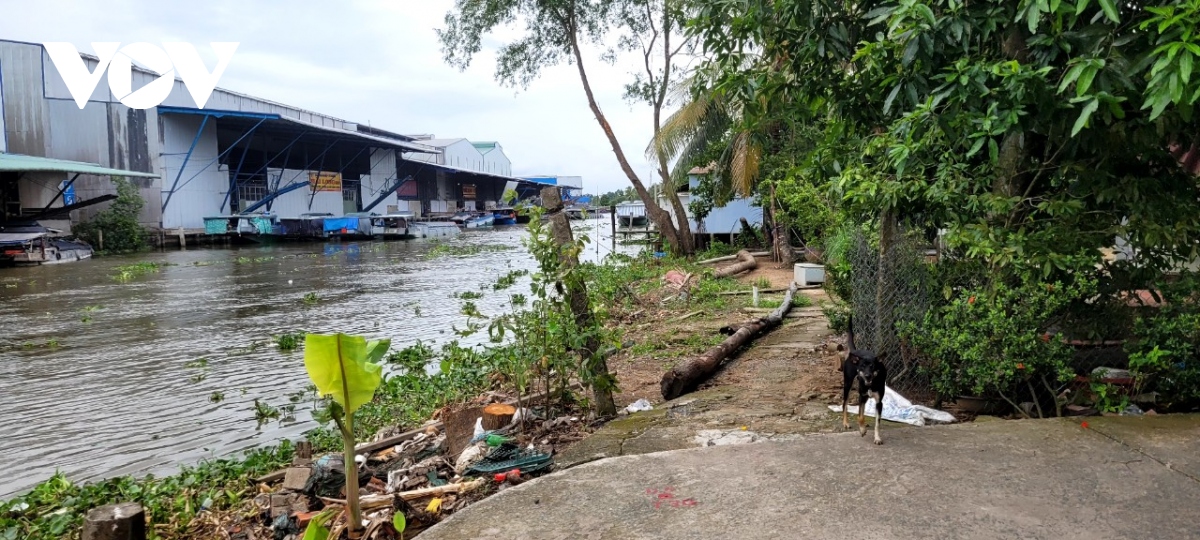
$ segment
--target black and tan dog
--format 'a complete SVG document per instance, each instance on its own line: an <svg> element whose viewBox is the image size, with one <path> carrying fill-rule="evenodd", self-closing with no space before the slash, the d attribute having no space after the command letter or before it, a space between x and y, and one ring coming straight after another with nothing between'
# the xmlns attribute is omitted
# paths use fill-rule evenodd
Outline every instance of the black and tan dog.
<svg viewBox="0 0 1200 540"><path fill-rule="evenodd" d="M877 357L873 351L857 349L854 344L853 322L851 317L849 324L847 346L848 353L841 366L843 374L843 395L842 404L844 429L849 429L848 412L848 396L856 379L858 383L858 422L860 434L865 437L867 430L864 414L864 407L867 396L875 398L875 408L874 443L878 445L883 443L879 433L887 375L887 371L882 357Z"/></svg>

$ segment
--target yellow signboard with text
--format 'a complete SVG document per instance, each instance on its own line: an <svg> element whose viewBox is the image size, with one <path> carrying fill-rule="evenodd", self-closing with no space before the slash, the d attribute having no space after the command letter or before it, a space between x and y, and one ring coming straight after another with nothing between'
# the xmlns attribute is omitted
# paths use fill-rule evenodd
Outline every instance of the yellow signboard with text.
<svg viewBox="0 0 1200 540"><path fill-rule="evenodd" d="M342 175L339 173L325 172L309 172L311 190L315 192L340 192L342 188Z"/></svg>

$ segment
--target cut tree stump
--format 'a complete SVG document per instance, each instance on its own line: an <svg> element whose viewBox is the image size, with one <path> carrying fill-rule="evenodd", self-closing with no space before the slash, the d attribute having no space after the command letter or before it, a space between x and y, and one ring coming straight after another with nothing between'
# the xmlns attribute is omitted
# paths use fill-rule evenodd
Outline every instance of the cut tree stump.
<svg viewBox="0 0 1200 540"><path fill-rule="evenodd" d="M787 292L781 306L767 316L744 324L721 343L700 356L681 363L665 373L660 382L660 390L664 400L670 400L692 391L711 376L729 356L744 346L755 337L780 325L782 321L792 306L792 299L798 287L794 282Z"/></svg>
<svg viewBox="0 0 1200 540"><path fill-rule="evenodd" d="M734 264L715 270L712 275L716 278L731 276L757 268L757 261L751 253L745 250L741 250L736 256L738 262Z"/></svg>
<svg viewBox="0 0 1200 540"><path fill-rule="evenodd" d="M485 431L490 431L500 429L510 424L517 410L512 405L497 403L486 406L483 410L482 417L482 426Z"/></svg>
<svg viewBox="0 0 1200 540"><path fill-rule="evenodd" d="M82 532L82 540L145 540L147 536L144 508L138 503L120 503L93 508L87 512Z"/></svg>

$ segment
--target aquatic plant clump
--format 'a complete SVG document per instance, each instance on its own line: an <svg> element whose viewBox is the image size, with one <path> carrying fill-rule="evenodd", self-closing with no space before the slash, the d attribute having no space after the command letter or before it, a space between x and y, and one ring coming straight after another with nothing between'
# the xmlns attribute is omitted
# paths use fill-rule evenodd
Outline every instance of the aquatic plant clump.
<svg viewBox="0 0 1200 540"><path fill-rule="evenodd" d="M161 477L147 476L143 478L124 476L91 483L74 483L61 472L36 486L26 494L0 503L0 540L54 540L79 538L85 514L90 508L121 502L135 502L142 505L148 517L150 538L171 540L193 538L193 522L203 511L220 511L236 508L257 493L251 489L252 479L280 468L292 461L294 446L286 440L275 446L252 450L240 458L204 461L194 466L182 466L178 475Z"/></svg>

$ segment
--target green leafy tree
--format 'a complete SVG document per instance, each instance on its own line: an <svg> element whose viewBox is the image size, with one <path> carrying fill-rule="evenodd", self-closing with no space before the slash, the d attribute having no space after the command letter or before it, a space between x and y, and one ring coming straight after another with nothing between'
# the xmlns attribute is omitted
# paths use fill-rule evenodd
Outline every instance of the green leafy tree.
<svg viewBox="0 0 1200 540"><path fill-rule="evenodd" d="M138 191L138 187L123 177L112 177L118 196L109 207L97 213L91 220L73 226L73 232L82 239L99 248L101 244L100 239L103 234L103 251L113 253L135 252L147 248L146 232L137 219L144 205L144 201Z"/></svg>
<svg viewBox="0 0 1200 540"><path fill-rule="evenodd" d="M1192 69L1200 55L1200 1L1184 0L1137 4L1081 0L1077 3L1048 0L962 2L958 1L716 0L700 4L692 26L708 58L704 69L720 97L738 103L740 128L755 131L775 120L780 106L785 103L856 145L841 149L835 187L850 212L880 221L883 250L895 237L895 224L904 219L947 229L947 243L965 256L985 261L992 269L1003 269L1018 261L1031 261L1046 276L1068 270L1067 258L1082 251L1098 259L1098 251L1122 236L1135 248L1139 266L1161 270L1194 256L1200 245L1197 181L1179 165L1171 150L1195 147L1197 126L1194 108L1200 88ZM812 152L831 147L833 137L825 137Z"/></svg>
<svg viewBox="0 0 1200 540"><path fill-rule="evenodd" d="M654 111L654 130L660 129L662 110L666 103L667 90L673 82L675 57L686 49L688 41L676 41L684 16L682 0L456 0L455 7L445 18L445 28L438 30L446 62L463 70L482 49L483 36L494 30L519 20L526 26L523 36L498 48L496 77L502 85L524 87L539 76L542 69L566 62L576 66L589 107L609 142L621 168L646 207L647 214L674 251L688 255L694 250L690 226L678 200L669 201L677 210L675 218L660 206L653 194L634 171L612 127L597 100L585 66L583 49L588 44L602 45L616 29L617 49L606 52L607 59L614 58L618 50L637 51L643 56L646 73L637 75L625 88L627 98L648 103ZM665 155L659 155L660 176L671 186Z"/></svg>

